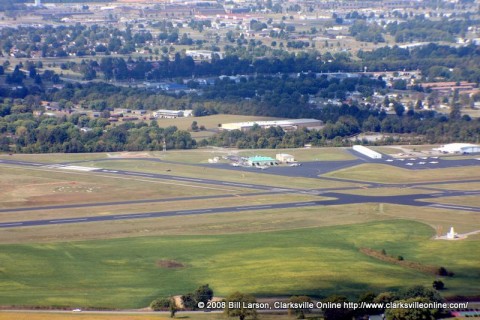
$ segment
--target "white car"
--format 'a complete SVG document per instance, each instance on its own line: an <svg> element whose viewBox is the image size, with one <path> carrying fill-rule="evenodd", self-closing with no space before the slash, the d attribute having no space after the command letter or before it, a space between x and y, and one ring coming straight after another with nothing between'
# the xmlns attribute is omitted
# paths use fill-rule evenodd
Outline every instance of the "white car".
<svg viewBox="0 0 480 320"><path fill-rule="evenodd" d="M432 162L428 162L431 164L438 164L438 161L430 161Z"/></svg>
<svg viewBox="0 0 480 320"><path fill-rule="evenodd" d="M300 163L292 163L288 166L295 167L297 167L301 165Z"/></svg>
<svg viewBox="0 0 480 320"><path fill-rule="evenodd" d="M420 165L422 165L426 164L426 162L419 162Z"/></svg>
<svg viewBox="0 0 480 320"><path fill-rule="evenodd" d="M385 161L389 162L393 162L393 159L388 159Z"/></svg>
<svg viewBox="0 0 480 320"><path fill-rule="evenodd" d="M406 163L407 166L413 166L413 163L409 162L410 163Z"/></svg>
<svg viewBox="0 0 480 320"><path fill-rule="evenodd" d="M78 308L77 309L73 309L72 312L82 312L82 310Z"/></svg>

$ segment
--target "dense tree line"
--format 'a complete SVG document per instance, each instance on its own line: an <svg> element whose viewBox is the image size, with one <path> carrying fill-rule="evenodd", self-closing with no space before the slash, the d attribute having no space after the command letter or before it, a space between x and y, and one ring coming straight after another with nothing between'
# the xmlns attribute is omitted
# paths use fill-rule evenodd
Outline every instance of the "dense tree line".
<svg viewBox="0 0 480 320"><path fill-rule="evenodd" d="M480 48L475 45L470 45L458 48L450 46L440 45L431 43L424 46L408 49L404 49L397 46L391 47L384 47L368 52L360 50L357 55L371 71L388 70L421 70L423 75L431 81L438 77L446 80L457 81L465 81L480 82Z"/></svg>
<svg viewBox="0 0 480 320"><path fill-rule="evenodd" d="M333 295L317 300L325 307L321 308L322 318L326 320L340 320L363 319L371 315L377 315L384 314L384 318L389 320L410 319L414 320L421 319L431 320L448 317L451 312L440 307L443 299L435 288L428 288L418 285L395 291L388 291L377 294L373 292L366 292L354 299L350 299L345 296ZM253 295L238 292L234 292L222 300L212 302L213 308L208 308L207 311L223 309L226 316L242 320L249 319L257 319L257 307L246 307L246 305L254 305L257 301ZM213 290L207 285L203 285L191 293L182 296L183 310L198 310L200 304L202 308L208 307L208 303L213 299ZM307 314L312 313L310 305L319 306L310 296L292 296L284 301L290 306L288 310L289 315L295 315L297 319L305 319ZM153 311L169 311L172 318L180 309L173 297L164 297L153 300L150 306ZM408 304L419 303L432 306L421 308L406 308L401 304ZM433 285L438 284L441 280L435 280ZM371 306L361 308L360 305ZM387 309L387 304L392 306ZM377 307L373 307L374 303Z"/></svg>
<svg viewBox="0 0 480 320"><path fill-rule="evenodd" d="M455 42L456 37L464 37L468 30L468 27L478 24L478 21L466 19L467 20L452 20L444 18L439 21L431 21L420 16L402 23L394 22L386 25L386 31L395 37L395 42L404 42L425 41L429 42L442 41Z"/></svg>
<svg viewBox="0 0 480 320"><path fill-rule="evenodd" d="M372 42L384 42L384 34L389 34L394 37L395 42L399 43L420 41L425 42L435 42L439 41L454 42L457 37L464 37L468 30L468 27L478 24L478 21L469 19L462 19L455 20L446 18L436 21L427 19L422 15L413 16L413 19L409 19L407 14L407 21L400 22L396 21L389 23L384 26L374 23L369 23L364 19L357 18L349 29L351 35L359 41Z"/></svg>
<svg viewBox="0 0 480 320"><path fill-rule="evenodd" d="M159 128L155 121L148 125L144 122L138 123L125 123L110 127L107 119L90 119L85 116L74 115L70 118L64 117L35 117L30 113L21 113L19 114L10 114L0 117L0 151L13 151L21 153L37 153L60 152L72 153L83 152L133 151L144 150L162 150L164 139L168 149L188 149L196 147L196 143L186 131L179 130L175 127ZM82 131L83 125L89 130ZM3 114L7 113L3 107Z"/></svg>

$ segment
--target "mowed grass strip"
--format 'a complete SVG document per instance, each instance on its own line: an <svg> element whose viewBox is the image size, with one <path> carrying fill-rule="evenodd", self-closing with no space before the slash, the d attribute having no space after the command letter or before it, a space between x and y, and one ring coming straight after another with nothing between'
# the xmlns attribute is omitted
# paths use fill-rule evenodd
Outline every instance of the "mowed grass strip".
<svg viewBox="0 0 480 320"><path fill-rule="evenodd" d="M467 180L480 179L480 166L470 166L449 168L435 169L414 170L404 169L392 166L379 164L362 164L357 166L352 167L325 174L328 177L361 181L388 183L401 183L424 182L456 181Z"/></svg>
<svg viewBox="0 0 480 320"><path fill-rule="evenodd" d="M356 204L354 205L347 205L323 207L301 207L293 209L259 210L197 215L164 217L164 218L129 220L112 222L82 223L36 227L9 228L0 231L0 243L21 243L63 241L94 239L104 239L143 236L188 235L211 235L277 231L281 230L361 223L392 218L385 215L379 214L379 206L375 204ZM249 198L243 198L246 203Z"/></svg>
<svg viewBox="0 0 480 320"><path fill-rule="evenodd" d="M456 232L463 233L471 232L476 230L480 230L480 213L467 211L434 207L414 207L402 205L386 204L381 204L381 216L385 218L395 218L412 220L428 224L434 229L439 231L441 235L445 235L452 226L454 227ZM468 237L469 240L475 237Z"/></svg>
<svg viewBox="0 0 480 320"><path fill-rule="evenodd" d="M183 177L202 178L233 182L237 182L245 184L254 184L288 188L328 188L354 186L358 184L336 181L327 181L311 178L293 177L295 178L278 175L268 174L263 174L261 169L253 169L246 171L242 171L223 169L212 167L188 165L156 162L141 160L117 160L113 161L102 161L83 164L86 166L99 167L106 169L117 170L126 170L149 173L156 173L165 174Z"/></svg>
<svg viewBox="0 0 480 320"><path fill-rule="evenodd" d="M367 247L377 250L385 249L391 255L403 255L407 260L427 264L441 265L455 272L455 277L445 280L448 290L443 294L478 294L480 287L479 275L480 253L477 241L431 241L433 229L426 225L409 221L399 220L354 225L284 231L278 232L207 236L172 236L132 238L96 241L40 244L0 245L0 255L2 280L0 288L0 305L29 305L85 307L135 308L146 307L154 297L186 293L205 283L210 284L217 296L224 296L237 290L261 296L289 296L295 294L305 294L323 296L334 294L345 294L352 297L368 290L381 291L417 284L431 286L433 276L373 259L361 253L360 248ZM182 264L182 268L163 268L158 266L158 260L175 261Z"/></svg>
<svg viewBox="0 0 480 320"><path fill-rule="evenodd" d="M0 159L18 161L16 160L33 162L40 163L57 163L74 161L78 161L95 160L99 159L108 158L110 154L104 153L60 153L38 154L13 154L11 155L3 153L0 153Z"/></svg>
<svg viewBox="0 0 480 320"><path fill-rule="evenodd" d="M425 200L425 201L438 203L441 204L459 205L463 206L467 206L480 207L480 198L478 194L476 195L462 196L437 198ZM479 220L480 218L480 212L479 214Z"/></svg>
<svg viewBox="0 0 480 320"><path fill-rule="evenodd" d="M430 194L435 192L435 191L410 188L365 188L367 187L359 189L353 190L342 190L337 192L344 194L358 195L369 196L388 196L403 195L426 194Z"/></svg>
<svg viewBox="0 0 480 320"><path fill-rule="evenodd" d="M119 201L145 199L160 199L164 198L223 194L227 193L231 194L242 193L242 189L233 187L225 187L164 179L153 179L142 177L122 176L107 174L70 171L66 172L52 169L20 168L4 167L0 165L0 208L8 208L64 204ZM245 191L252 190L243 189Z"/></svg>
<svg viewBox="0 0 480 320"><path fill-rule="evenodd" d="M235 212L237 207L248 206L260 206L281 203L328 200L332 198L293 194L277 194L267 195L247 196L235 196L223 198L212 198L192 200L184 200L147 203L117 205L97 206L80 208L52 209L30 211L10 212L3 212L0 216L0 222L57 219L65 219L81 217L104 216L116 215L120 214L125 215L138 213L182 211L196 210L216 208L231 208L231 211Z"/></svg>
<svg viewBox="0 0 480 320"><path fill-rule="evenodd" d="M480 190L480 182L467 182L463 183L456 183L442 184L424 185L421 187L429 188L433 188L445 190L456 190L475 191Z"/></svg>

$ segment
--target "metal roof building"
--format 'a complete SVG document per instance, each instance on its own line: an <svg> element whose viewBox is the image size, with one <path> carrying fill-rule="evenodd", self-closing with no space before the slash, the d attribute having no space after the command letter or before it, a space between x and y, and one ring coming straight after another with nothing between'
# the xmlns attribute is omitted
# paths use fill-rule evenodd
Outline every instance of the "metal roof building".
<svg viewBox="0 0 480 320"><path fill-rule="evenodd" d="M305 127L310 128L319 127L323 125L322 121L315 119L290 119L286 120L262 121L253 121L245 122L229 123L221 124L221 129L230 131L231 130L240 130L244 131L249 130L256 124L262 128L276 127L280 127L285 130L295 130L299 128Z"/></svg>
<svg viewBox="0 0 480 320"><path fill-rule="evenodd" d="M250 166L271 166L278 165L278 161L270 157L258 156L252 156L254 157L249 157L247 160L247 164Z"/></svg>
<svg viewBox="0 0 480 320"><path fill-rule="evenodd" d="M452 144L447 144L442 146L439 148L434 148L433 150L439 151L443 153L452 153L450 154L459 153L479 153L480 151L480 146L478 145L471 144L467 143L450 143Z"/></svg>

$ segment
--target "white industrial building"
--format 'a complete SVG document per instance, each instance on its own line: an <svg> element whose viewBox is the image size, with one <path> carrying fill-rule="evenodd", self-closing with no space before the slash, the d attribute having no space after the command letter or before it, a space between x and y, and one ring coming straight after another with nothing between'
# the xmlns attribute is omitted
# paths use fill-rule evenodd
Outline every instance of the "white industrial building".
<svg viewBox="0 0 480 320"><path fill-rule="evenodd" d="M354 145L353 148L353 150L362 154L370 158L375 159L381 159L383 155L373 150L361 145Z"/></svg>
<svg viewBox="0 0 480 320"><path fill-rule="evenodd" d="M437 151L444 153L453 154L477 153L480 153L480 146L478 145L471 144L467 143L452 143L450 144L443 145L439 148L435 148L432 150Z"/></svg>
<svg viewBox="0 0 480 320"><path fill-rule="evenodd" d="M251 129L255 125L257 125L264 129L272 127L280 127L286 131L290 131L295 130L299 128L318 128L322 126L323 122L319 120L315 119L291 119L287 120L261 121L240 122L234 123L229 123L221 124L220 129L229 131L233 130L237 130L246 131Z"/></svg>
<svg viewBox="0 0 480 320"><path fill-rule="evenodd" d="M276 160L277 160L282 163L291 163L295 162L295 159L293 155L287 154L281 153L283 154L276 154Z"/></svg>
<svg viewBox="0 0 480 320"><path fill-rule="evenodd" d="M184 111L182 110L173 110L161 109L154 112L153 111L153 116L156 118L174 118L183 117L184 115Z"/></svg>

